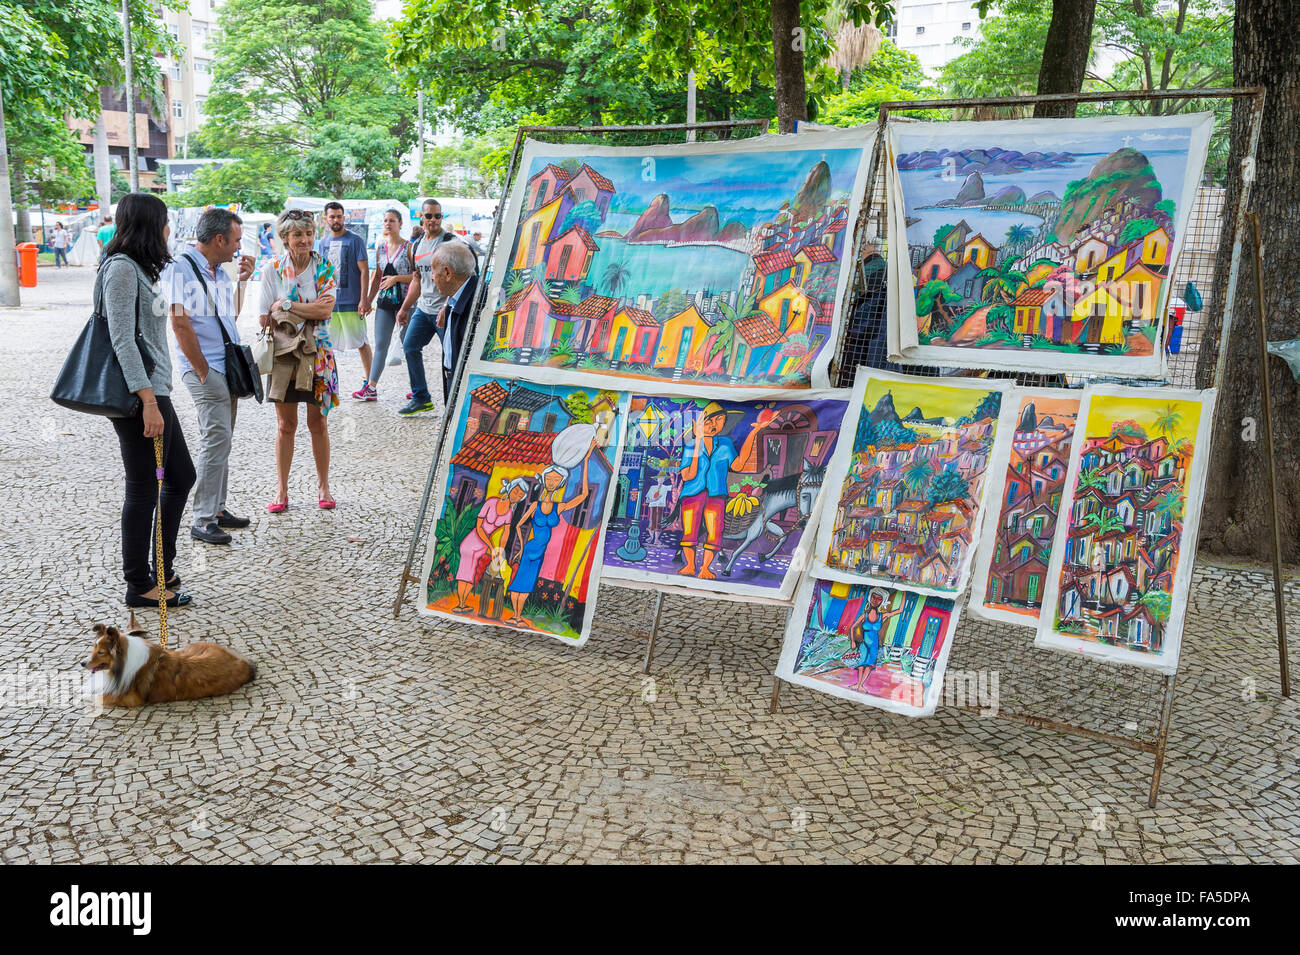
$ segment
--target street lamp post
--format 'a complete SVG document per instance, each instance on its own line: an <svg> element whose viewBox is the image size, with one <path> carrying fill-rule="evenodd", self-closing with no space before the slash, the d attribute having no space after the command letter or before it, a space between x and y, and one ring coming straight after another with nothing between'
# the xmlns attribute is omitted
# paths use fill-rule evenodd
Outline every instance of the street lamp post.
<svg viewBox="0 0 1300 955"><path fill-rule="evenodd" d="M626 541L615 553L620 559L629 562L639 562L645 560L647 553L641 540L642 534L641 519L643 512L646 493L645 482L645 459L643 450L638 480L636 508ZM666 416L651 403L647 404L636 424L644 438L644 446L648 447L651 439Z"/></svg>

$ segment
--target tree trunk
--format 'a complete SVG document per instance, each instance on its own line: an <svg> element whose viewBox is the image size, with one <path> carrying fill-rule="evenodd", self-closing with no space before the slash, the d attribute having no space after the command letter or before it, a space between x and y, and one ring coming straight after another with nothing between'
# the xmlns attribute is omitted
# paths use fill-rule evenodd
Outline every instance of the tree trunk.
<svg viewBox="0 0 1300 955"><path fill-rule="evenodd" d="M7 142L5 130L3 95L0 93L0 307L17 307L21 304L14 245L14 233L10 226L12 214Z"/></svg>
<svg viewBox="0 0 1300 955"><path fill-rule="evenodd" d="M800 29L800 0L771 0L774 61L775 94L779 133L794 133L795 122L807 119L807 100L804 71L804 35Z"/></svg>
<svg viewBox="0 0 1300 955"><path fill-rule="evenodd" d="M111 204L111 184L110 157L103 114L101 110L96 119L93 141L93 164L100 219L109 212Z"/></svg>
<svg viewBox="0 0 1300 955"><path fill-rule="evenodd" d="M1249 206L1260 215L1265 265L1265 316L1268 339L1280 340L1300 337L1300 230L1295 229L1296 210L1300 208L1300 151L1297 147L1295 117L1300 114L1300 37L1291 0L1236 0L1234 46L1234 85L1268 87ZM1258 350L1258 321L1252 246L1247 231L1241 255L1223 380L1219 382L1217 421L1203 513L1201 539L1206 552L1267 559L1273 546L1268 511L1267 460L1260 431L1263 427ZM1287 562L1300 562L1300 536L1297 525L1300 500L1300 390L1284 362L1270 356L1268 370L1275 420L1273 439L1277 460L1276 474L1283 557ZM1198 384L1209 385L1218 357L1221 322L1233 236L1233 223L1225 217L1214 281L1214 292L1198 363ZM1238 172L1248 147L1251 108L1247 100L1236 100L1232 117L1226 213L1234 209L1239 191Z"/></svg>
<svg viewBox="0 0 1300 955"><path fill-rule="evenodd" d="M14 155L11 173L11 192L14 205L16 242L21 243L34 242L34 237L29 209L30 201L24 171L24 163L21 157Z"/></svg>
<svg viewBox="0 0 1300 955"><path fill-rule="evenodd" d="M1038 80L1037 95L1080 93L1088 64L1096 0L1053 0L1053 12L1046 40ZM1035 106L1034 117L1074 117L1077 103L1040 103Z"/></svg>

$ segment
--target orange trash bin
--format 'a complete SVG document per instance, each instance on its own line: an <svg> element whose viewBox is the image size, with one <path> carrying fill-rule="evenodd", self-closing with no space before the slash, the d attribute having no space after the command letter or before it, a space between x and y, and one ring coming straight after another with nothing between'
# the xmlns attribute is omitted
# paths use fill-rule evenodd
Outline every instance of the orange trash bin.
<svg viewBox="0 0 1300 955"><path fill-rule="evenodd" d="M16 249L19 261L19 277L20 285L24 287L35 287L37 283L37 259L38 245L29 242L17 244Z"/></svg>

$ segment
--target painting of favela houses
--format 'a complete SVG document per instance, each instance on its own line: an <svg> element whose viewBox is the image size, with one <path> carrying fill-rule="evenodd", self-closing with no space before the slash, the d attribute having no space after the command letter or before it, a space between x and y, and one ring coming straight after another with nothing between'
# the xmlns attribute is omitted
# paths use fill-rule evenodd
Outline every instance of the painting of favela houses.
<svg viewBox="0 0 1300 955"><path fill-rule="evenodd" d="M954 601L897 589L808 578L801 587L790 618L776 675L780 678L836 696L910 716L932 716L941 695L944 674L959 613Z"/></svg>
<svg viewBox="0 0 1300 955"><path fill-rule="evenodd" d="M1082 391L1044 388L1018 389L1010 397L1017 409L1009 461L1004 471L990 476L988 520L984 524L973 570L971 608L978 617L1036 628L1041 608L1056 525L1067 474ZM999 507L994 520L993 504Z"/></svg>
<svg viewBox="0 0 1300 955"><path fill-rule="evenodd" d="M1084 394L1052 555L1035 644L1172 673L1176 672L1203 497L1215 392L1093 385Z"/></svg>
<svg viewBox="0 0 1300 955"><path fill-rule="evenodd" d="M695 396L701 388L824 387L849 271L849 246L866 162L863 133L813 133L776 146L768 139L641 148L527 144L502 235L507 237L494 267L495 278L474 350L481 363L526 367L529 379L631 388L651 380L665 393Z"/></svg>
<svg viewBox="0 0 1300 955"><path fill-rule="evenodd" d="M820 525L815 554L814 575L852 583L870 581L889 586L899 585L937 596L953 596L965 588L985 502L989 469L1005 467L1015 423L1015 403L1003 399L1013 386L1009 381L967 378L917 378L861 368L844 426L852 442L841 441L826 480L837 496L827 500L827 515Z"/></svg>
<svg viewBox="0 0 1300 955"><path fill-rule="evenodd" d="M633 396L630 400L617 497L606 535L603 575L654 587L682 587L729 598L791 599L822 507L826 470L837 443L847 404L848 392L806 392L794 400L732 402L690 398Z"/></svg>
<svg viewBox="0 0 1300 955"><path fill-rule="evenodd" d="M471 374L458 403L456 430L444 456L440 504L425 559L426 613L453 619L553 636L573 645L582 645L589 635L601 560L601 535L612 503L626 400L614 392L529 384Z"/></svg>
<svg viewBox="0 0 1300 955"><path fill-rule="evenodd" d="M897 124L891 127L891 243L908 253L894 262L900 359L932 364L1057 371L1106 369L1108 374L1158 376L1164 364L1163 319L1174 269L1202 171L1212 120L1209 113L1162 117L1104 117L976 122Z"/></svg>

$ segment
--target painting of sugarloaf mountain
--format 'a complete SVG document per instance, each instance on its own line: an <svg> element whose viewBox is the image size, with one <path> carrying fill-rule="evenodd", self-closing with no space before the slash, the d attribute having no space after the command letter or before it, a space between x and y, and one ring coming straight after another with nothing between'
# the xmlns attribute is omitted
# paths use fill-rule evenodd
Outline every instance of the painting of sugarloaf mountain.
<svg viewBox="0 0 1300 955"><path fill-rule="evenodd" d="M851 452L836 473L835 516L819 537L818 551L827 570L838 573L837 579L864 579L889 585L903 584L945 595L962 590L968 575L975 531L979 527L986 478L997 454L1007 381L908 378L872 375L860 386L861 392Z"/></svg>
<svg viewBox="0 0 1300 955"><path fill-rule="evenodd" d="M938 135L905 127L896 130L896 172L902 195L912 295L915 325L915 345L1021 353L1037 364L1059 366L1062 355L1143 358L1159 355L1161 316L1180 235L1204 161L1204 136L1196 116L1116 121L1047 120L959 124L963 131Z"/></svg>
<svg viewBox="0 0 1300 955"><path fill-rule="evenodd" d="M671 146L661 156L643 148L575 154L575 147L533 146L519 176L516 227L508 232L508 257L497 256L498 287L490 318L490 334L480 337L482 361L538 369L537 378L583 376L677 383L684 394L701 385L804 387L824 381L850 240L850 214L862 175L863 148L754 148L752 141L743 152L708 143L691 152Z"/></svg>

